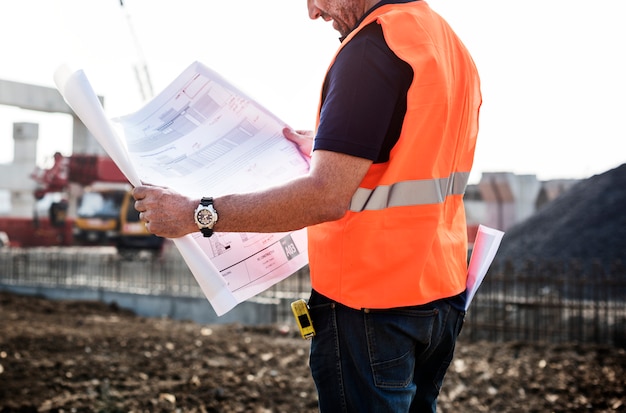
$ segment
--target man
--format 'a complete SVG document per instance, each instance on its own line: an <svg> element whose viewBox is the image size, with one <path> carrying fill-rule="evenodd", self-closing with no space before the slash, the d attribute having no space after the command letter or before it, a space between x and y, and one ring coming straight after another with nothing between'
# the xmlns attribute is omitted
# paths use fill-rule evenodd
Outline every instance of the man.
<svg viewBox="0 0 626 413"><path fill-rule="evenodd" d="M277 187L253 193L224 195L211 199L187 199L168 189L145 186L134 189L137 207L151 232L166 237L178 237L200 229L209 237L213 230L228 232L282 232L308 227L312 291L309 304L317 335L312 339L310 362L322 412L435 412L437 397L464 319L467 248L465 216L462 198L473 160L481 98L477 71L466 49L447 24L421 0L307 0L310 18L331 21L341 35L341 44L325 78L315 134L285 130L286 137L298 144L302 152L311 155L309 173ZM206 210L207 222L194 222L195 209Z"/></svg>

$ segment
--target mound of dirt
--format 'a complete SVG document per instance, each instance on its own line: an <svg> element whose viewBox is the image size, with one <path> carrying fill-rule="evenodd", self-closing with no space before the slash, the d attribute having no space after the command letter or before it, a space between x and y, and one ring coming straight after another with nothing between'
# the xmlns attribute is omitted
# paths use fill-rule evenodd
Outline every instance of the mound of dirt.
<svg viewBox="0 0 626 413"><path fill-rule="evenodd" d="M307 364L309 343L296 336L293 326L246 327L239 325L200 325L196 323L138 317L113 305L91 302L54 301L0 292L0 412L103 412L193 412L312 413L317 411L316 393ZM439 412L626 412L626 351L614 348L572 344L550 345L515 343L464 343L462 335L454 361L446 378L439 405Z"/></svg>
<svg viewBox="0 0 626 413"><path fill-rule="evenodd" d="M626 263L626 163L617 168L581 181L552 202L546 205L531 217L507 231L497 255L497 261L510 260L517 263L529 260L575 260L585 263L597 260L608 265L618 260Z"/></svg>

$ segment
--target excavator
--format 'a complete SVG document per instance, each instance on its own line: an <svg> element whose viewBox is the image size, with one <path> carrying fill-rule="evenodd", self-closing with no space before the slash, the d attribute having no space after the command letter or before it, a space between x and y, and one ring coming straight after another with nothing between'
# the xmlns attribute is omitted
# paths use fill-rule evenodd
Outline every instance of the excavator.
<svg viewBox="0 0 626 413"><path fill-rule="evenodd" d="M57 193L63 194L61 200L50 204L49 215L52 226L63 227L68 216L68 210L75 211L75 216L68 218L73 220L72 225L73 245L115 245L119 251L135 249L160 250L164 240L148 232L134 207L134 200L131 194L131 186L121 172L110 158L100 155L86 155L76 154L66 157L57 152L54 164L50 169L36 171L31 176L38 184L34 194L36 199L41 200L46 194Z"/></svg>

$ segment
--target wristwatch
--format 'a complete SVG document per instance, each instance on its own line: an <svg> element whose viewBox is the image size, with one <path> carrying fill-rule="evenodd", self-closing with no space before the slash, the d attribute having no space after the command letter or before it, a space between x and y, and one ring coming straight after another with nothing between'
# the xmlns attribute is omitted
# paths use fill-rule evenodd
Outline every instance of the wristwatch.
<svg viewBox="0 0 626 413"><path fill-rule="evenodd" d="M218 215L213 205L213 197L203 197L200 203L196 209L194 213L194 217L195 221L198 226L204 237L209 237L213 235L213 228L215 224L218 220Z"/></svg>

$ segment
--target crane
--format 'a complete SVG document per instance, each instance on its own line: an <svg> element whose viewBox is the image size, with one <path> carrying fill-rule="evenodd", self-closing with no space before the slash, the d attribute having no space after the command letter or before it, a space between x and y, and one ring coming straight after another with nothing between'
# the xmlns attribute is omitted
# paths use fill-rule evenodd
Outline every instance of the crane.
<svg viewBox="0 0 626 413"><path fill-rule="evenodd" d="M133 40L138 61L134 65L135 76L137 81L142 98L145 101L153 97L153 88L147 64L144 56L143 51L134 27L130 13L126 7L125 8L124 0L119 0L121 8L125 11L126 18L131 36Z"/></svg>

